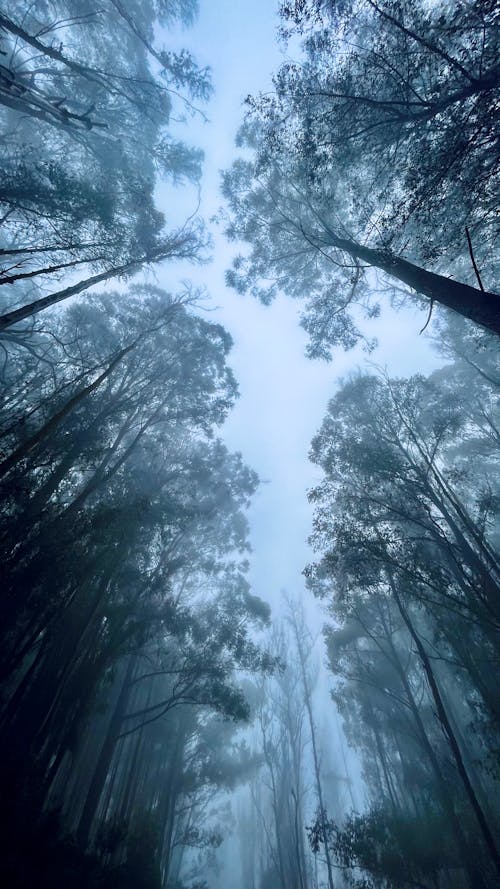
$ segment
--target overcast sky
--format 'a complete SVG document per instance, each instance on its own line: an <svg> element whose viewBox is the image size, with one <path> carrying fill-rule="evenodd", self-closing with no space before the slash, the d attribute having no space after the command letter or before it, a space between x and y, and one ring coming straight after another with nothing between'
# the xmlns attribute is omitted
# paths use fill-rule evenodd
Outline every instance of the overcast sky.
<svg viewBox="0 0 500 889"><path fill-rule="evenodd" d="M241 397L222 433L230 448L241 452L263 481L249 515L253 552L250 578L255 591L279 608L280 590L286 589L295 594L303 589L301 571L311 557L306 541L311 527L312 512L305 494L318 478L317 471L307 460L310 441L320 425L329 398L333 395L338 380L367 360L361 349L346 354L339 349L331 364L313 362L303 357L307 337L297 323L301 305L283 297L267 308L250 297L242 297L225 287L224 274L235 252L235 245L228 245L215 225L211 227L214 240L213 262L207 267L186 270L186 276L209 290L214 315L231 333L235 343L230 361L239 382ZM188 46L199 62L212 68L215 94L207 109L209 122L189 121L181 137L205 150L201 213L207 220L221 207L220 170L229 166L238 153L233 141L243 114L242 103L246 95L270 89L272 73L284 58L276 38L278 0L201 0L198 24L177 36L180 43ZM395 313L388 309L369 329L381 344L370 360L387 367L390 373L403 375L419 370L430 370L437 362L426 337L417 334L425 322L425 314L418 310ZM178 270L166 265L158 277L166 286L173 287ZM165 196L165 212L169 215L169 200L182 201L180 194Z"/></svg>

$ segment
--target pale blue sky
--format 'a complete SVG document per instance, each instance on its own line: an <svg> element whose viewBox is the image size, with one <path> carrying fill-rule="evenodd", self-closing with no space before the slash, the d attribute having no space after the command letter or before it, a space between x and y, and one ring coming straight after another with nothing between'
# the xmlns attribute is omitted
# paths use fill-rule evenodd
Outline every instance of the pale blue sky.
<svg viewBox="0 0 500 889"><path fill-rule="evenodd" d="M264 481L249 514L253 552L250 578L256 592L278 606L281 588L295 593L303 588L301 571L311 557L306 541L311 525L312 512L305 493L317 480L317 471L306 459L311 439L318 428L339 379L367 359L360 349L346 354L339 350L331 364L309 361L303 356L307 337L297 323L301 305L284 298L265 308L250 297L242 297L224 287L224 273L236 251L234 245L228 245L215 226L211 226L214 239L213 263L198 269L182 269L182 275L208 288L215 318L223 323L235 339L230 361L240 385L241 397L223 432L230 449L239 450ZM283 57L276 39L276 0L201 0L200 18L194 27L174 38L190 48L200 63L212 67L215 94L206 111L210 122L190 121L181 134L188 142L201 146L205 152L201 213L208 220L221 205L219 170L227 167L238 153L233 143L242 115L242 102L246 95L271 88L271 76ZM391 373L402 375L431 368L437 362L425 337L417 335L426 320L423 311L385 312L382 319L372 323L369 331L379 338L380 346L370 359L387 367ZM157 276L166 286L174 287L180 270L166 265ZM178 209L185 197L179 192L164 197L167 215L173 199Z"/></svg>

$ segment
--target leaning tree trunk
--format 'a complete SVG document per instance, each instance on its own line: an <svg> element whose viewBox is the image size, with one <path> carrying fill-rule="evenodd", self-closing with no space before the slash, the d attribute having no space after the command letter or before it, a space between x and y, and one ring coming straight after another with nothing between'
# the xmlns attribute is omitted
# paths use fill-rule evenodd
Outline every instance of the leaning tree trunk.
<svg viewBox="0 0 500 889"><path fill-rule="evenodd" d="M6 313L0 316L0 332L14 324L38 313L69 298L77 295L98 284L103 283L116 277L132 275L145 265L152 263L159 262L168 258L183 258L189 254L189 247L195 247L194 236L189 231L185 234L173 235L171 241L166 241L153 252L145 256L131 259L119 266L115 266L107 270L54 293L48 295L19 308ZM0 15L0 26L2 20Z"/></svg>
<svg viewBox="0 0 500 889"><path fill-rule="evenodd" d="M431 304L437 302L500 336L500 294L484 291L439 274L424 269L400 257L380 249L369 248L351 239L337 237L334 232L328 231L331 242L331 246L348 254L352 257L382 271L431 300Z"/></svg>
<svg viewBox="0 0 500 889"><path fill-rule="evenodd" d="M18 462L26 457L30 452L50 435L70 412L85 398L98 388L124 358L137 344L137 340L131 344L119 351L106 368L92 383L80 390L35 433L19 445L12 454L0 463L0 478L4 477Z"/></svg>

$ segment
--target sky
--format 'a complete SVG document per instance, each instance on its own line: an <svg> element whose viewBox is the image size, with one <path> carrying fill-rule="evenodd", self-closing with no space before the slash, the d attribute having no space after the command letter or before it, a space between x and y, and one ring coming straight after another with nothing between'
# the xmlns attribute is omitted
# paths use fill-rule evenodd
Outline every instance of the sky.
<svg viewBox="0 0 500 889"><path fill-rule="evenodd" d="M318 469L308 462L309 443L319 427L340 378L352 372L368 358L359 348L346 354L339 348L331 364L305 359L306 334L299 326L300 304L283 296L267 308L249 296L241 296L225 287L223 276L238 248L226 242L221 231L212 224L213 260L207 267L183 269L181 274L207 289L210 299L205 308L230 331L235 344L229 360L240 386L240 399L221 433L230 449L240 451L249 465L258 472L262 482L249 513L252 549L250 578L254 591L279 611L282 589L299 596L304 590L301 572L312 557L307 541L312 521L312 510L307 500L306 491L319 480ZM285 58L277 40L277 0L200 0L200 16L194 27L176 34L173 39L190 48L200 64L211 66L215 95L205 110L209 121L192 120L178 133L188 142L202 147L205 153L200 212L208 220L221 208L220 171L228 167L237 155L234 139L243 115L242 103L247 94L272 89L272 73ZM426 318L422 310L407 310L396 313L389 310L370 326L370 334L378 337L381 346L369 359L399 376L438 365L426 336L418 336ZM180 270L166 264L158 275L160 283L172 287ZM164 195L164 207L167 217L173 200L178 211L187 192ZM195 207L196 197L191 193L188 208ZM309 602L309 612L314 623L315 607Z"/></svg>
<svg viewBox="0 0 500 889"><path fill-rule="evenodd" d="M225 287L225 273L238 249L226 241L220 227L209 225L213 241L212 262L206 266L178 268L166 263L157 274L160 285L174 289L182 276L207 290L209 317L223 324L235 341L229 360L238 381L241 396L221 432L229 449L240 452L262 481L248 514L252 550L249 575L252 591L270 603L274 617L284 610L283 591L302 600L308 626L317 639L318 682L315 690L317 727L339 775L345 768L339 744L343 734L334 706L325 706L332 684L321 642L321 629L326 616L305 587L302 571L314 556L307 542L312 526L313 511L306 494L320 479L319 470L308 461L309 444L320 426L330 398L334 395L340 379L364 366L369 357L359 348L347 353L338 348L331 363L308 360L305 356L307 337L299 323L301 304L283 296L267 308L250 296L242 296ZM239 155L234 140L244 114L242 104L247 95L272 89L272 74L284 59L284 50L277 42L277 0L200 0L200 17L193 28L176 34L174 48L186 45L201 64L211 66L215 95L205 109L209 121L194 118L178 131L179 137L205 151L200 213L208 222L224 204L220 191L220 173ZM395 375L408 375L417 371L429 372L443 362L432 352L429 337L418 335L426 320L426 311L408 308L397 313L387 308L379 319L370 322L369 335L378 338L380 346L368 359ZM166 193L160 202L167 216L185 217L194 210L199 197L183 189ZM360 762L342 743L357 807L363 808L364 785L360 778ZM221 888L234 885L230 865L218 878ZM220 860L232 861L229 840Z"/></svg>

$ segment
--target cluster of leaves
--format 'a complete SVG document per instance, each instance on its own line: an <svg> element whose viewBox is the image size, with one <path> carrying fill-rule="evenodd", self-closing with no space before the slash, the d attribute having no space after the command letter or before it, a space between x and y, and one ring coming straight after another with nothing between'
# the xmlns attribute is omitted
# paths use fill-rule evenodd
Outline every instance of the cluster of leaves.
<svg viewBox="0 0 500 889"><path fill-rule="evenodd" d="M166 51L155 43L165 28L179 22L191 23L198 9L195 0L174 3L109 0L99 6L66 0L35 4L17 0L0 16L2 65L0 81L0 122L2 129L2 185L0 189L0 284L16 284L14 303L24 300L34 313L41 288L46 292L64 275L80 271L108 277L133 274L143 263L154 262L171 255L171 243L183 241L185 257L196 258L203 253L208 241L200 221L167 220L157 205L155 190L159 179L176 184L199 182L203 152L172 136L172 121L186 114L201 113L191 103L206 100L211 93L210 72L200 68L188 50Z"/></svg>

